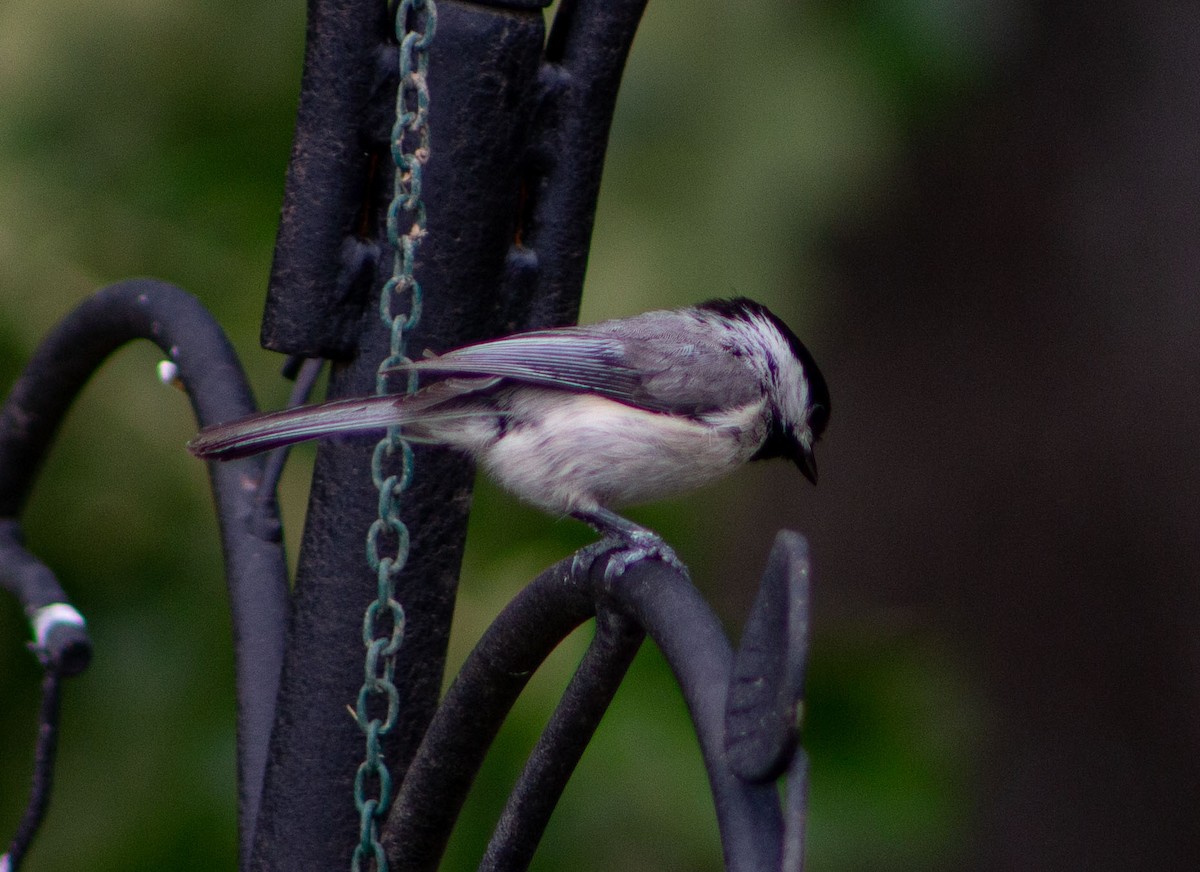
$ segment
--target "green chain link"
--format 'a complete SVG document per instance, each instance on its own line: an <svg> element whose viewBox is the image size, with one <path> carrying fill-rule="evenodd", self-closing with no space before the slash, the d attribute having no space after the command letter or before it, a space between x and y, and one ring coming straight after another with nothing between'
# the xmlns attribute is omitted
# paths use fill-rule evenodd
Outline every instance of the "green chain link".
<svg viewBox="0 0 1200 872"><path fill-rule="evenodd" d="M352 856L351 872L360 872L372 858L376 872L386 872L388 864L378 835L392 798L392 780L381 751L381 739L395 727L399 711L399 692L394 683L396 657L404 638L405 612L395 597L395 582L407 563L411 534L400 516L401 497L412 479L413 453L398 427L393 427L375 448L370 472L379 493L378 517L367 532L367 560L377 579L377 598L368 605L363 619L364 679L354 711L366 738L366 754L355 776L354 795L360 818L360 838ZM394 251L393 273L381 291L380 314L390 331L389 354L377 368L376 393L389 393L389 371L409 360L406 353L407 336L420 320L423 290L414 275L416 251L425 233L425 211L421 196L423 170L431 152L428 118L429 94L426 79L428 52L437 25L435 0L402 0L396 14L395 28L399 46L399 82L391 149L396 168L394 192L387 214L387 234ZM369 715L368 706L373 697L387 702L383 720ZM410 373L406 390L416 390L416 373ZM377 794L368 799L368 785L377 785ZM390 623L390 632L380 633L381 617L384 628ZM389 542L395 553L384 554ZM407 311L396 311L406 301Z"/></svg>

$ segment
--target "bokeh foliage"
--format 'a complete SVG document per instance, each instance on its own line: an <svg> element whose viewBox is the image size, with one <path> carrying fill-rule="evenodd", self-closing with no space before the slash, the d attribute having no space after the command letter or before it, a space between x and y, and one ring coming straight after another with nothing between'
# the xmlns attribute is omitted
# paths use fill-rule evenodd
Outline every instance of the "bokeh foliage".
<svg viewBox="0 0 1200 872"><path fill-rule="evenodd" d="M283 401L277 358L257 348L257 331L288 152L303 50L303 5L225 0L8 1L0 7L0 384L9 385L41 335L78 300L108 282L135 275L159 276L196 292L226 326L267 406ZM731 4L655 0L635 44L617 110L584 300L585 321L736 293L762 298L808 335L830 305L815 251L827 226L883 201L896 183L896 154L910 126L979 82L985 50L970 39L963 5L930 0ZM120 354L91 385L66 426L25 516L29 544L58 572L89 619L98 652L91 670L66 688L57 790L48 823L26 866L33 872L84 863L92 869L231 868L235 857L232 661L216 537L203 469L181 449L193 427L184 397L156 382L152 349L137 346ZM808 713L814 782L811 852L816 869L915 868L953 849L976 710L952 653L893 631L863 628L817 640ZM686 713L660 656L647 645L570 787L537 862L537 869L719 869L713 810ZM478 493L450 660L456 663L508 597L545 565L588 540L588 531L513 504L485 484ZM503 734L464 816L445 868L472 868L511 780L584 645L586 630L570 640L534 681ZM12 832L26 794L38 670L20 643L27 631L14 603L0 598L0 839ZM709 578L737 531L722 525L719 506L740 500L773 469L637 515L665 533L719 601L731 630L740 625L757 567L747 566L733 595ZM313 449L303 448L283 483L282 502L292 547L298 540ZM962 706L959 718L939 718L947 705ZM939 736L934 723L963 725Z"/></svg>

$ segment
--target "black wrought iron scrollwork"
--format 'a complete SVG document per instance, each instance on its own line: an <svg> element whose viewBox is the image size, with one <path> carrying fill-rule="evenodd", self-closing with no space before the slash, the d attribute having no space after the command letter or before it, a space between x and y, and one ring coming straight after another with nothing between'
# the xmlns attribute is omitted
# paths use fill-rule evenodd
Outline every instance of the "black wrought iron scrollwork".
<svg viewBox="0 0 1200 872"><path fill-rule="evenodd" d="M456 457L421 446L404 516L412 531L411 554L396 585L405 607L405 639L394 664L400 719L379 746L397 783L381 837L390 869L434 870L487 748L530 675L561 640L584 621L595 620L595 635L511 792L486 851L482 869L526 869L563 789L646 636L661 649L688 702L712 790L728 870L798 870L802 865L807 762L799 743L808 617L809 561L804 539L786 531L776 539L752 613L736 650L702 596L681 572L651 558L606 581L604 559L576 571L573 557L551 567L523 590L493 623L442 700L439 696L473 472ZM429 234L414 265L429 292L409 346L442 349L502 332L568 323L577 315L607 136L621 73L646 0L565 0L546 40L540 0L479 3L439 0L438 50L429 57L439 156L423 179ZM361 533L378 513L368 446L330 443L318 455L295 587L289 591L274 492L282 454L209 465L222 537L236 648L240 869L336 868L360 823L345 811L363 742L344 707L362 685L362 603L377 581L362 565ZM387 153L397 66L386 6L373 0L313 0L298 125L263 328L264 345L309 359L303 380L310 387L320 358L331 359L330 397L371 392L389 332L362 313L386 285L386 210L394 187L379 158ZM20 514L60 422L86 381L113 351L133 338L154 341L175 366L201 425L248 415L256 407L235 355L219 327L195 298L166 282L144 279L113 284L80 305L44 340L0 412L0 583L26 608L47 677L42 719L53 721L62 679L83 670L91 653L86 627L56 577L21 544ZM51 729L37 751L45 772L7 862L15 869L44 809L55 742ZM775 782L789 779L783 804Z"/></svg>
<svg viewBox="0 0 1200 872"><path fill-rule="evenodd" d="M114 284L84 301L43 340L0 410L0 515L7 525L8 541L0 581L16 595L30 615L49 601L70 602L50 572L11 547L18 540L19 518L53 438L78 392L110 354L136 338L151 341L174 363L190 397L199 423L227 420L255 411L255 403L234 351L218 324L195 298L171 284L146 278ZM222 537L235 640L238 712L239 823L244 833L254 831L283 653L288 594L285 561L280 540L281 527L274 499L262 499L257 487L267 460L262 457L209 467ZM65 639L65 655L77 660L84 644L81 627Z"/></svg>
<svg viewBox="0 0 1200 872"><path fill-rule="evenodd" d="M552 808L645 634L660 647L681 687L696 729L714 796L728 870L801 869L806 765L798 749L798 709L802 695L810 569L805 539L786 530L777 537L748 626L735 654L711 608L681 571L656 560L641 561L613 580L605 580L606 561L598 561L585 573L576 573L573 557L544 571L507 606L478 643L444 698L409 769L382 836L394 867L412 872L436 869L453 825L490 744L520 691L555 646L585 620L596 616L597 632L508 802L485 856L483 868L517 870L527 867ZM787 770L791 781L787 814L782 812L774 780Z"/></svg>

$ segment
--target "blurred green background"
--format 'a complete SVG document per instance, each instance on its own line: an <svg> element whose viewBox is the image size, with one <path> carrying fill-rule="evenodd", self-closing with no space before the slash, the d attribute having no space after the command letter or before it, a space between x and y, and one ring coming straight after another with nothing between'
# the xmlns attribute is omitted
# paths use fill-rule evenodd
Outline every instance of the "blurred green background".
<svg viewBox="0 0 1200 872"><path fill-rule="evenodd" d="M830 228L881 208L904 183L901 151L914 129L931 124L986 82L1002 22L981 29L969 5L932 0L740 4L655 1L644 18L618 102L584 297L584 321L738 293L761 299L786 316L822 360L833 342L822 329L834 300L819 252ZM257 347L257 334L288 153L303 50L303 4L223 0L6 1L0 8L0 385L10 385L42 334L74 304L105 283L136 275L160 276L197 294L227 328L266 407L286 397L277 357ZM57 782L51 813L25 868L116 870L233 868L236 854L232 658L218 546L204 471L181 447L194 430L186 399L156 381L152 348L125 349L100 373L71 415L24 519L30 546L55 569L88 619L97 650L91 669L66 687ZM962 854L974 761L989 712L965 654L935 632L913 632L904 616L878 614L817 628L807 712L813 771L809 852L814 869L936 868ZM647 644L557 812L535 868L698 870L721 868L709 789L683 704L659 655ZM675 544L737 638L771 534L782 522L819 526L821 498L789 470L772 466L637 514ZM450 657L453 665L522 582L589 538L586 529L526 509L480 484ZM509 784L587 640L577 634L539 674L501 736L450 848L446 869L474 868ZM23 645L28 630L14 602L0 596L0 840L12 833L27 793L39 672ZM299 540L312 447L298 450L280 494L291 548ZM797 505L773 503L766 486L785 475ZM843 438L835 412L827 441Z"/></svg>

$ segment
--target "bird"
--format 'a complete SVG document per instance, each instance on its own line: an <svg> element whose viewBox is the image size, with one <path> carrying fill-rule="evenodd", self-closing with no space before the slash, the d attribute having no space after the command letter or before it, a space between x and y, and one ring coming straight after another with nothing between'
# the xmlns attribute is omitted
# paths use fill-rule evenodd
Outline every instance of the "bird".
<svg viewBox="0 0 1200 872"><path fill-rule="evenodd" d="M619 546L624 556L609 568L617 574L640 557L655 556L683 568L660 535L618 514L616 509L686 492L728 474L747 462L775 458L791 459L812 483L818 481L814 447L827 426L831 409L828 386L810 352L786 323L761 303L739 296L580 326L568 326L518 333L406 362L396 368L442 377L414 393L349 398L264 413L204 428L187 446L199 458L228 460L315 438L400 428L402 437L414 443L445 446L471 457L503 489L552 515L576 517Z"/></svg>

